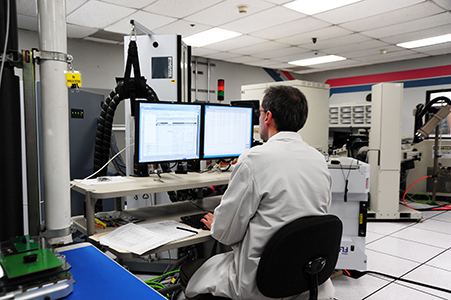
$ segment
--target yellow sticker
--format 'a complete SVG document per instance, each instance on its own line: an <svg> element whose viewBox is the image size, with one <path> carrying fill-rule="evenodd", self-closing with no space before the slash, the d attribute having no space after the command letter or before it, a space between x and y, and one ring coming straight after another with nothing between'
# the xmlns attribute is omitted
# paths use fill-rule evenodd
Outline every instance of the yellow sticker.
<svg viewBox="0 0 451 300"><path fill-rule="evenodd" d="M82 86L81 73L77 72L66 72L66 82L68 87L70 87L74 84L78 85L80 87Z"/></svg>
<svg viewBox="0 0 451 300"><path fill-rule="evenodd" d="M177 80L173 79L172 78L171 83L175 83L176 81Z"/></svg>

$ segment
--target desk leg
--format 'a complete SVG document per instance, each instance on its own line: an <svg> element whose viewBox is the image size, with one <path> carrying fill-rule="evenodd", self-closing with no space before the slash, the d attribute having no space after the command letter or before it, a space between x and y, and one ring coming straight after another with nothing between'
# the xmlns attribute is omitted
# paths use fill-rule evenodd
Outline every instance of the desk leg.
<svg viewBox="0 0 451 300"><path fill-rule="evenodd" d="M94 234L95 234L95 207L96 199L91 198L91 194L88 190L88 192L86 192L86 210L87 230L87 235L90 236Z"/></svg>
<svg viewBox="0 0 451 300"><path fill-rule="evenodd" d="M115 210L118 211L122 211L122 197L116 197L115 200Z"/></svg>

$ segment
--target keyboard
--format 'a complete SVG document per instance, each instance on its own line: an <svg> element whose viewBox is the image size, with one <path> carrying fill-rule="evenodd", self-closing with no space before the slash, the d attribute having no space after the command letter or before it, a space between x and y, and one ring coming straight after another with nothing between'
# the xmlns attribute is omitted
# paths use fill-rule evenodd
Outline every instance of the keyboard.
<svg viewBox="0 0 451 300"><path fill-rule="evenodd" d="M195 228L200 229L209 230L207 226L203 223L202 224L201 220L208 212L208 211L202 213L184 216L180 217L181 221L186 224Z"/></svg>

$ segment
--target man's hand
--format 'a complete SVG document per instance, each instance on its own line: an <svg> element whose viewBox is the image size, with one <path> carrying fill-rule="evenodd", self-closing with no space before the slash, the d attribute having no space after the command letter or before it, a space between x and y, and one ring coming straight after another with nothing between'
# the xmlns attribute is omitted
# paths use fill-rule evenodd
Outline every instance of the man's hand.
<svg viewBox="0 0 451 300"><path fill-rule="evenodd" d="M201 218L201 222L205 224L208 228L209 229L211 229L211 226L213 222L214 216L214 214L209 212L209 213L204 216L202 220Z"/></svg>

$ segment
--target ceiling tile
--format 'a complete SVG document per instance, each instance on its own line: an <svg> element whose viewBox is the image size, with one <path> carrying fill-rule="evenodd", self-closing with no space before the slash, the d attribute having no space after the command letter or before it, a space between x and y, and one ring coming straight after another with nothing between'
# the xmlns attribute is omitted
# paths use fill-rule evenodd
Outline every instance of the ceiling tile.
<svg viewBox="0 0 451 300"><path fill-rule="evenodd" d="M392 44L396 44L404 42L412 41L426 38L433 37L441 35L448 34L451 32L451 24L447 25L426 29L424 30L419 30L415 32L412 32L404 34L381 38L382 41Z"/></svg>
<svg viewBox="0 0 451 300"><path fill-rule="evenodd" d="M198 24L194 26L192 26L193 24L189 22L183 20L180 20L173 22L164 26L151 30L156 34L179 34L183 36L181 37L187 37L195 34L212 28L213 27L201 24Z"/></svg>
<svg viewBox="0 0 451 300"><path fill-rule="evenodd" d="M77 9L86 2L88 1L86 0L66 0L66 14L68 15L72 12Z"/></svg>
<svg viewBox="0 0 451 300"><path fill-rule="evenodd" d="M381 38L390 36L403 34L411 32L415 32L419 30L423 30L428 28L437 27L442 25L451 24L451 14L447 12L436 15L427 17L414 20L403 23L366 31L361 32L361 34L375 38Z"/></svg>
<svg viewBox="0 0 451 300"><path fill-rule="evenodd" d="M324 53L312 51L310 51L308 52L300 53L286 56L276 57L272 59L272 60L286 63L292 61L311 58L318 56L318 57L321 56L327 55Z"/></svg>
<svg viewBox="0 0 451 300"><path fill-rule="evenodd" d="M19 29L24 29L34 31L38 31L38 22L37 17L34 17L22 15L17 15L17 24Z"/></svg>
<svg viewBox="0 0 451 300"><path fill-rule="evenodd" d="M207 0L209 1L201 0L192 0L188 1L184 0L161 0L155 2L148 6L142 9L149 12L167 16L175 18L183 18L203 10L222 1L220 0ZM130 1L126 0L124 1Z"/></svg>
<svg viewBox="0 0 451 300"><path fill-rule="evenodd" d="M274 40L295 35L299 33L300 29L302 29L302 32L308 32L331 26L330 24L320 20L314 18L308 17L304 18L298 19L293 21L270 27L262 30L254 31L251 35L267 39Z"/></svg>
<svg viewBox="0 0 451 300"><path fill-rule="evenodd" d="M294 0L267 0L265 1L281 5L289 2L291 2Z"/></svg>
<svg viewBox="0 0 451 300"><path fill-rule="evenodd" d="M355 43L347 44L336 47L332 47L327 49L324 49L321 51L331 54L345 55L346 53L359 50L365 50L377 48L382 49L384 49L390 45L388 44L378 40L369 40L367 41L359 42Z"/></svg>
<svg viewBox="0 0 451 300"><path fill-rule="evenodd" d="M420 53L411 53L409 54L405 54L393 56L384 56L368 57L365 59L359 59L359 61L363 61L362 62L375 64L376 63L384 63L388 62L406 60L420 58L427 57L428 55Z"/></svg>
<svg viewBox="0 0 451 300"><path fill-rule="evenodd" d="M386 50L387 53L401 51L403 50L399 47L391 45L390 45L382 47L377 47L372 49L356 50L354 48L351 52L336 53L342 56L344 56L351 59L356 58L368 56L373 56L382 55L380 50Z"/></svg>
<svg viewBox="0 0 451 300"><path fill-rule="evenodd" d="M363 19L380 14L398 9L404 7L422 2L425 0L404 0L400 1L386 0L365 0L329 11L321 13L314 15L314 17L333 24L339 24L356 20Z"/></svg>
<svg viewBox="0 0 451 300"><path fill-rule="evenodd" d="M139 11L105 28L105 30L125 34L129 34L131 30L130 20L134 20L136 21L151 31L158 27L168 24L175 21L175 19L164 16L157 15L141 11Z"/></svg>
<svg viewBox="0 0 451 300"><path fill-rule="evenodd" d="M358 32L360 32L401 23L422 18L433 15L443 12L439 7L431 2L427 1L419 4L380 14L370 17L340 24L341 27Z"/></svg>
<svg viewBox="0 0 451 300"><path fill-rule="evenodd" d="M446 43L434 45L423 47L412 49L413 50L416 52L425 53L425 54L434 55L438 55L451 53L451 42L447 42L449 43Z"/></svg>
<svg viewBox="0 0 451 300"><path fill-rule="evenodd" d="M288 45L270 41L258 44L237 49L232 50L229 52L245 55L251 55L263 52L266 50L270 51L273 50L281 49L289 47Z"/></svg>
<svg viewBox="0 0 451 300"><path fill-rule="evenodd" d="M98 29L81 26L71 24L67 24L67 37L70 38L83 38L88 36L96 32Z"/></svg>
<svg viewBox="0 0 451 300"><path fill-rule="evenodd" d="M242 55L240 55L235 53L223 52L217 52L219 53L214 53L203 56L205 57L215 59L224 60L232 58L236 58L240 56Z"/></svg>
<svg viewBox="0 0 451 300"><path fill-rule="evenodd" d="M157 0L132 0L134 1L126 0L102 0L102 1L122 6L127 7L138 9L141 9L147 6L156 1Z"/></svg>
<svg viewBox="0 0 451 300"><path fill-rule="evenodd" d="M279 25L297 19L304 17L305 15L299 13L281 6L277 6L248 16L244 16L237 20L223 25L220 27L230 30L245 33L250 33L259 30L263 28L267 28Z"/></svg>
<svg viewBox="0 0 451 300"><path fill-rule="evenodd" d="M212 26L217 26L243 18L247 17L251 15L260 11L265 10L275 5L273 4L259 0L247 0L245 4L249 5L248 12L245 14L239 14L237 6L243 4L242 0L227 0L205 9L201 10L196 13L185 18L188 21L194 23L199 23ZM225 29L228 28L220 26Z"/></svg>
<svg viewBox="0 0 451 300"><path fill-rule="evenodd" d="M307 43L299 45L300 47L313 50L320 50L329 49L334 47L345 46L363 42L371 40L371 38L360 34L355 33L347 35L344 36L336 37L324 40L319 39L314 45L311 41Z"/></svg>
<svg viewBox="0 0 451 300"><path fill-rule="evenodd" d="M431 0L436 3L440 6L444 8L444 9L451 10L451 1L447 0Z"/></svg>
<svg viewBox="0 0 451 300"><path fill-rule="evenodd" d="M228 59L229 62L242 63L246 63L253 62L261 60L260 59L250 56L240 56L240 57Z"/></svg>
<svg viewBox="0 0 451 300"><path fill-rule="evenodd" d="M37 3L36 1L24 0L16 0L16 10L17 14L21 15L30 16L37 16Z"/></svg>
<svg viewBox="0 0 451 300"><path fill-rule="evenodd" d="M238 37L224 41L208 45L202 48L214 49L220 51L227 51L253 45L260 43L266 42L267 40L247 35L243 35Z"/></svg>
<svg viewBox="0 0 451 300"><path fill-rule="evenodd" d="M94 28L103 28L120 20L127 16L131 15L135 10L103 2L97 1L88 1L80 7L71 13L67 17L67 22L77 25L93 27Z"/></svg>
<svg viewBox="0 0 451 300"><path fill-rule="evenodd" d="M259 53L254 54L252 55L259 58L268 59L276 58L278 57L292 55L297 55L303 53L310 52L310 50L304 49L294 46L285 48L281 49L278 49L270 51L267 51Z"/></svg>
<svg viewBox="0 0 451 300"><path fill-rule="evenodd" d="M329 27L321 29L308 32L305 32L288 37L276 39L276 41L292 45L299 45L303 44L312 43L312 39L313 37L317 38L317 43L322 43L326 40L352 34L353 32L346 29L341 28L338 26L329 26Z"/></svg>

